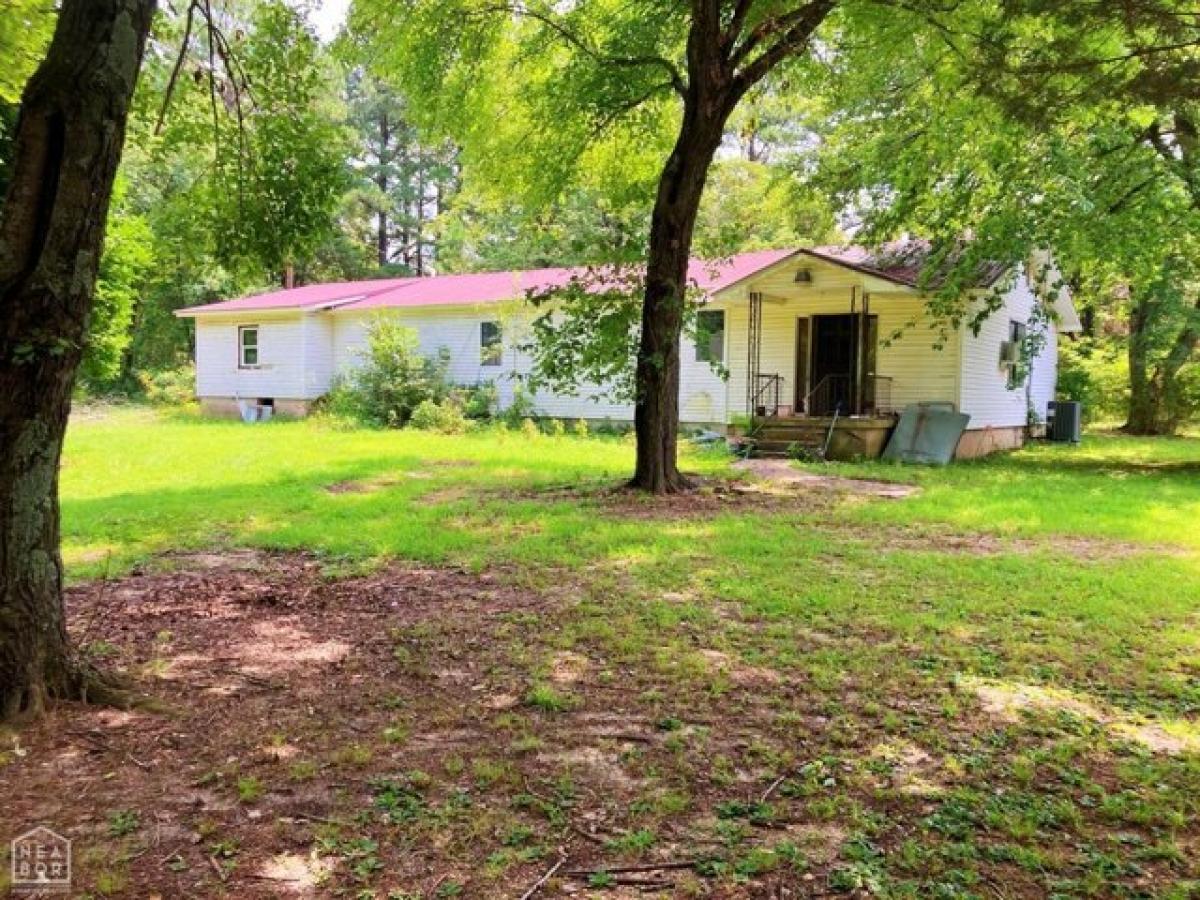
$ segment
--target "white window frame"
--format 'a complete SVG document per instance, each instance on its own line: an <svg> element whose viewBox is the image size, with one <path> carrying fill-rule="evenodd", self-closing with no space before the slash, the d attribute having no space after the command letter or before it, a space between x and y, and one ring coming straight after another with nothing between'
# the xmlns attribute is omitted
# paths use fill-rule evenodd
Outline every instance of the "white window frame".
<svg viewBox="0 0 1200 900"><path fill-rule="evenodd" d="M503 326L499 320L485 320L480 323L480 336L479 341L480 363L481 367L497 368L503 365ZM495 327L496 333L496 341L494 345L485 345L484 340L486 327L490 325Z"/></svg>
<svg viewBox="0 0 1200 900"><path fill-rule="evenodd" d="M261 328L256 324L238 325L237 334L237 357L239 369L257 369L262 367L261 354ZM254 331L255 336L253 345L246 345L244 335L248 331ZM254 349L255 363L246 362L246 349Z"/></svg>

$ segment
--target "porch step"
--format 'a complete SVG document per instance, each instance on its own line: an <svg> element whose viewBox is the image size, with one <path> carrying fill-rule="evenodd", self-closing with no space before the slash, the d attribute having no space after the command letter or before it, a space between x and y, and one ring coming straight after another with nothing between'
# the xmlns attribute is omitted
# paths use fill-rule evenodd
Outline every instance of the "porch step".
<svg viewBox="0 0 1200 900"><path fill-rule="evenodd" d="M811 424L807 425L797 424L773 424L761 426L755 433L758 439L772 441L776 440L789 441L823 440L828 432L828 425Z"/></svg>
<svg viewBox="0 0 1200 900"><path fill-rule="evenodd" d="M786 457L794 454L797 448L812 454L823 449L831 420L823 420L818 418L788 417L758 421L753 436L756 455L771 457Z"/></svg>
<svg viewBox="0 0 1200 900"><path fill-rule="evenodd" d="M814 454L824 446L824 438L818 441L768 440L757 439L755 443L755 454L764 457L788 457L793 455L795 449L799 448Z"/></svg>

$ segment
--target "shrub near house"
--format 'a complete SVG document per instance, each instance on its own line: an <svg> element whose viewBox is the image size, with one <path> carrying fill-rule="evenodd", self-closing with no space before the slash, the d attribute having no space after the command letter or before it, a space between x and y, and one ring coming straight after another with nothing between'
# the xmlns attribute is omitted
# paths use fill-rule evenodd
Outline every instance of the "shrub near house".
<svg viewBox="0 0 1200 900"><path fill-rule="evenodd" d="M443 349L432 357L421 355L417 331L382 316L371 323L361 365L339 375L326 401L326 408L334 415L381 427L402 427L410 424L417 428L452 433L465 431L468 419L489 419L496 409L496 391L492 384L456 387L449 380L449 353Z"/></svg>

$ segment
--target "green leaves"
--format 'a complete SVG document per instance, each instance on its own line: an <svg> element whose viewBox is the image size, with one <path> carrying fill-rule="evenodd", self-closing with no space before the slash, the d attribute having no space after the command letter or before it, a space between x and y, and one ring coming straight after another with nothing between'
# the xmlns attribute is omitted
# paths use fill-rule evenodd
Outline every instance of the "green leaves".
<svg viewBox="0 0 1200 900"><path fill-rule="evenodd" d="M4 0L3 13L0 17L0 104L14 104L19 100L26 82L42 59L50 40L57 14L56 5L39 0Z"/></svg>

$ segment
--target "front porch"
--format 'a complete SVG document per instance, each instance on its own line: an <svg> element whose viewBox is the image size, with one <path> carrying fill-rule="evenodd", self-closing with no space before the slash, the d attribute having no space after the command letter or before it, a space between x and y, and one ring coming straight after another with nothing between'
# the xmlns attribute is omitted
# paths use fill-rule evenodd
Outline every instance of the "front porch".
<svg viewBox="0 0 1200 900"><path fill-rule="evenodd" d="M878 374L878 316L871 312L869 292L852 285L842 312L831 304L796 319L796 340L791 358L777 351L778 342L765 340L764 293L748 292L746 412L750 425L743 436L751 445L755 456L788 456L803 455L827 459L879 458L896 422L892 400L893 377ZM791 370L790 388L785 372ZM773 366L784 370L769 371Z"/></svg>
<svg viewBox="0 0 1200 900"><path fill-rule="evenodd" d="M767 329L778 326L764 315L765 294L753 290L748 294L747 365L745 414L752 419L808 417L873 417L893 414L892 393L894 377L877 373L879 359L878 316L870 311L870 294L851 287L845 312L831 308L795 317L795 342L791 353L781 352L777 335L767 335Z"/></svg>
<svg viewBox="0 0 1200 900"><path fill-rule="evenodd" d="M796 257L742 284L727 308L730 420L742 423L732 434L755 442L755 452L766 456L805 453L836 458L876 457L881 453L901 410L913 402L957 403L958 344L944 341L928 319L924 300L917 290L818 259Z"/></svg>

